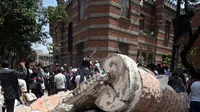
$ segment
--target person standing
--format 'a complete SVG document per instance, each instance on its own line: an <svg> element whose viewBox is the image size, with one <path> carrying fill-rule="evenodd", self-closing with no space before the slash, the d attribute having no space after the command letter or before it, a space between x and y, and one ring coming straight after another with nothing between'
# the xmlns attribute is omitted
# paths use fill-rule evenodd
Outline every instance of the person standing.
<svg viewBox="0 0 200 112"><path fill-rule="evenodd" d="M50 84L49 80L50 76L50 73L47 67L46 68L45 66L44 71L46 75L45 80L44 78L45 83L45 87L48 93L49 96L50 94Z"/></svg>
<svg viewBox="0 0 200 112"><path fill-rule="evenodd" d="M100 73L100 63L96 60L94 65L94 69L97 69Z"/></svg>
<svg viewBox="0 0 200 112"><path fill-rule="evenodd" d="M30 66L29 62L25 62L24 64L24 62L20 62L20 64L22 68L25 75L25 79L27 87L27 91L29 94L29 90L33 88L30 88L30 85L33 83L31 79L31 74L33 73L31 69L30 70Z"/></svg>
<svg viewBox="0 0 200 112"><path fill-rule="evenodd" d="M38 75L38 69L39 68L35 67L34 66L33 71L31 78L33 81L32 89L32 93L34 93L35 94L37 98L39 98L43 96L43 93L42 86L41 86L43 82L42 77Z"/></svg>
<svg viewBox="0 0 200 112"><path fill-rule="evenodd" d="M155 76L158 76L158 73L156 69L154 68L156 68L154 64L149 64L148 66L147 64L147 68L153 72Z"/></svg>
<svg viewBox="0 0 200 112"><path fill-rule="evenodd" d="M196 69L195 70L197 75L194 80L190 83L192 84L189 84L189 87L187 92L188 92L190 100L190 112L199 112L200 110L200 69L198 68Z"/></svg>
<svg viewBox="0 0 200 112"><path fill-rule="evenodd" d="M48 77L46 73L44 71L42 67L42 65L40 62L38 65L38 76L40 79L41 81L42 79L41 86L41 92L40 92L43 97L45 90L45 81L46 77Z"/></svg>
<svg viewBox="0 0 200 112"><path fill-rule="evenodd" d="M27 93L27 86L25 80L23 78L23 73L21 73L19 74L18 83L20 88L20 97L18 99L18 102L19 100L20 104L24 104L23 103L22 101L23 100L24 102L24 94ZM22 98L22 100L20 99L20 98L21 96Z"/></svg>
<svg viewBox="0 0 200 112"><path fill-rule="evenodd" d="M192 84L190 87L190 95L189 93L190 101L190 111L193 112L199 112L200 110L200 79L196 79Z"/></svg>
<svg viewBox="0 0 200 112"><path fill-rule="evenodd" d="M186 88L182 80L177 73L174 73L172 78L169 80L168 85L169 85L178 93L185 92L186 90Z"/></svg>
<svg viewBox="0 0 200 112"><path fill-rule="evenodd" d="M166 75L170 77L171 75L171 71L167 65L164 70L165 74Z"/></svg>
<svg viewBox="0 0 200 112"><path fill-rule="evenodd" d="M17 90L19 90L18 86L19 88L18 79L18 72L14 71L16 70L9 69L9 65L8 61L2 61L1 65L2 67L2 69L0 71L0 79L3 92L4 100L4 101L6 112L14 112L14 109L15 99L19 98L19 91Z"/></svg>
<svg viewBox="0 0 200 112"><path fill-rule="evenodd" d="M54 80L55 85L56 89L56 93L63 91L65 91L66 87L65 84L66 86L66 78L64 74L62 74L62 70L60 69L58 69L57 72L59 74L55 75Z"/></svg>
<svg viewBox="0 0 200 112"><path fill-rule="evenodd" d="M20 89L22 93L27 93L27 86L25 81L21 75L18 80Z"/></svg>
<svg viewBox="0 0 200 112"><path fill-rule="evenodd" d="M161 67L161 64L157 64L157 70L159 75L164 75L165 74L164 69L165 68Z"/></svg>
<svg viewBox="0 0 200 112"><path fill-rule="evenodd" d="M88 79L90 74L90 57L88 56L84 58L81 65L80 74L80 82L81 84L84 80L84 78L85 76L87 80Z"/></svg>

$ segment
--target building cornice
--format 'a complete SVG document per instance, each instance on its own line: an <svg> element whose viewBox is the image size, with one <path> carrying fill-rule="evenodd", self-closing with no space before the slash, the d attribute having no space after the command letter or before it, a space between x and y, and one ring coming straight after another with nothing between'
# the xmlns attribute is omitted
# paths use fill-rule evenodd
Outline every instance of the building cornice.
<svg viewBox="0 0 200 112"><path fill-rule="evenodd" d="M121 16L111 13L92 13L84 17L84 20L86 20L90 18L94 18L105 17L111 17L117 19L121 19ZM139 26L139 22L137 22L133 20L127 20L131 22L129 23L137 26ZM77 23L73 24L73 27L75 27L80 24L81 24L82 21L80 22L76 24ZM75 15L74 17L76 17Z"/></svg>
<svg viewBox="0 0 200 112"><path fill-rule="evenodd" d="M117 52L118 51L118 47L114 48L115 47L98 47L98 51L104 51ZM83 49L83 52L95 51L93 50L96 49L96 47L90 47ZM129 55L137 55L137 51L134 51L129 49L128 52Z"/></svg>
<svg viewBox="0 0 200 112"><path fill-rule="evenodd" d="M144 41L142 40L138 40L138 44L139 43L151 46L160 48L168 50L172 50L172 48L163 46L163 45L158 44L156 45L149 42Z"/></svg>
<svg viewBox="0 0 200 112"><path fill-rule="evenodd" d="M132 45L137 46L138 44L138 42L129 40L125 38L116 37L110 36L89 36L91 37L87 37L81 40L79 40L73 43L73 45L76 45L82 42L83 42L91 40L108 40L117 42L121 42Z"/></svg>
<svg viewBox="0 0 200 112"><path fill-rule="evenodd" d="M81 33L89 30L90 29L102 29L107 28L113 30L119 31L124 33L131 34L137 36L138 36L138 32L136 31L129 30L116 26L108 24L103 24L99 25L90 25L86 27L85 27L78 32L74 33L73 36L75 36Z"/></svg>
<svg viewBox="0 0 200 112"><path fill-rule="evenodd" d="M160 37L157 37L157 39L161 41L165 41L165 39ZM174 42L169 40L169 43L172 44L174 44L172 43Z"/></svg>
<svg viewBox="0 0 200 112"><path fill-rule="evenodd" d="M164 52L156 51L156 55L168 55L169 51L168 53L166 52Z"/></svg>
<svg viewBox="0 0 200 112"><path fill-rule="evenodd" d="M151 46L160 48L168 50L172 50L172 48L163 46L158 44L159 45L152 44L152 43L141 40L138 40L138 42L127 40L129 39L117 39L120 37L106 36L90 36L92 37L87 37L81 40L76 41L73 45L74 46L82 42L88 41L91 40L109 40L119 42L121 42L132 45L137 46L138 44L139 43Z"/></svg>
<svg viewBox="0 0 200 112"><path fill-rule="evenodd" d="M160 29L159 28L158 32L164 34L165 36L165 31ZM174 35L170 33L170 37L173 37Z"/></svg>

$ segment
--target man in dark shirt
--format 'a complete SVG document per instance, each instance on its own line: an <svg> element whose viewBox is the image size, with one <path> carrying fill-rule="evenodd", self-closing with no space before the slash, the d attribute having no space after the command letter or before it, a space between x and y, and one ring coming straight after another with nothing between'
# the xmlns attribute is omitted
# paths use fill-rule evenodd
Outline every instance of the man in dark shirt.
<svg viewBox="0 0 200 112"><path fill-rule="evenodd" d="M16 100L19 96L19 94L18 87L19 87L17 77L18 73L15 70L9 69L9 63L6 61L2 61L1 65L2 67L2 69L0 71L0 79L2 88L4 95L3 93L5 104L7 112L14 112L14 108L15 98Z"/></svg>
<svg viewBox="0 0 200 112"><path fill-rule="evenodd" d="M160 64L157 64L157 70L159 75L164 75L165 74L164 69L165 68L162 68Z"/></svg>
<svg viewBox="0 0 200 112"><path fill-rule="evenodd" d="M90 70L90 57L88 56L84 58L81 65L80 70L80 83L82 83L84 79L85 75L87 79L89 78Z"/></svg>

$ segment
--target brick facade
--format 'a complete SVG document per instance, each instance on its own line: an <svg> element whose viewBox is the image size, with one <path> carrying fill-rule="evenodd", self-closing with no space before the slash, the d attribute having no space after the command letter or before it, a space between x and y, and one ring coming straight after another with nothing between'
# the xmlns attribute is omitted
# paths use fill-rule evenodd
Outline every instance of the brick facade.
<svg viewBox="0 0 200 112"><path fill-rule="evenodd" d="M55 23L50 25L50 31L53 38L53 43L58 46L59 50L54 50L54 56L60 64L66 63L70 64L70 62L75 66L79 66L83 57L93 52L94 49L98 46L98 50L93 58L100 61L104 59L108 54L118 52L125 54L145 65L149 63L156 63L154 64L162 63L162 57L166 54L171 53L173 41L173 27L171 21L175 16L175 12L176 6L166 0L157 0L153 3L152 0L144 0L143 5L141 7L139 0L85 0L83 5L77 0L69 0L65 3L69 18L67 22L63 22L59 21ZM68 53L68 23L73 21L73 53ZM82 8L85 10L80 12L80 8ZM79 15L83 13L83 17ZM125 5L121 2L124 1Z"/></svg>

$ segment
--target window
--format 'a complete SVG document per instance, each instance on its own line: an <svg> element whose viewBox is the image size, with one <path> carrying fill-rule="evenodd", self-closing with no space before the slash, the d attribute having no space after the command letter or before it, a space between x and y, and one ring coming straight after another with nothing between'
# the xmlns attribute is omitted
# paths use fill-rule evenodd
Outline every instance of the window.
<svg viewBox="0 0 200 112"><path fill-rule="evenodd" d="M76 49L77 53L77 57L81 59L82 59L83 55L83 50L84 46L83 42L78 44L77 43Z"/></svg>
<svg viewBox="0 0 200 112"><path fill-rule="evenodd" d="M80 20L83 19L84 15L84 0L79 0L80 8L79 6L80 10L79 12L80 14Z"/></svg>
<svg viewBox="0 0 200 112"><path fill-rule="evenodd" d="M84 47L84 43L82 42L76 45L76 62L77 66L80 65L84 56L83 54L85 53L83 51Z"/></svg>
<svg viewBox="0 0 200 112"><path fill-rule="evenodd" d="M139 24L139 30L144 30L144 24L145 16L141 14L140 13Z"/></svg>
<svg viewBox="0 0 200 112"><path fill-rule="evenodd" d="M170 23L171 22L167 21L166 22L165 35L165 40L169 40L170 32Z"/></svg>
<svg viewBox="0 0 200 112"><path fill-rule="evenodd" d="M143 61L145 61L142 63L146 65L146 52L142 52Z"/></svg>
<svg viewBox="0 0 200 112"><path fill-rule="evenodd" d="M141 52L139 51L137 51L137 63L142 63L142 61Z"/></svg>
<svg viewBox="0 0 200 112"><path fill-rule="evenodd" d="M126 17L126 19L129 15L129 7L130 3L129 5L129 0L121 0L121 16Z"/></svg>
<svg viewBox="0 0 200 112"><path fill-rule="evenodd" d="M128 52L129 48L128 44L120 42L119 43L118 45L120 53L123 54L128 55Z"/></svg>
<svg viewBox="0 0 200 112"><path fill-rule="evenodd" d="M148 58L148 64L153 64L154 59L153 58L153 54L149 53Z"/></svg>

